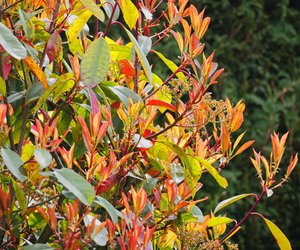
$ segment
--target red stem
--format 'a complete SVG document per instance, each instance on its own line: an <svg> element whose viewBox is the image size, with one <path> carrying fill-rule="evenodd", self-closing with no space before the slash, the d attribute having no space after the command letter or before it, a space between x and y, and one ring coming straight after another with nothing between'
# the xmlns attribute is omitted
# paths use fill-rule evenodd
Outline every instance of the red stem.
<svg viewBox="0 0 300 250"><path fill-rule="evenodd" d="M256 199L253 205L252 206L241 220L228 232L224 238L219 241L221 245L223 243L227 238L229 236L239 227L244 223L253 212L256 208L261 199L266 192L264 188L263 190L259 196L256 195Z"/></svg>

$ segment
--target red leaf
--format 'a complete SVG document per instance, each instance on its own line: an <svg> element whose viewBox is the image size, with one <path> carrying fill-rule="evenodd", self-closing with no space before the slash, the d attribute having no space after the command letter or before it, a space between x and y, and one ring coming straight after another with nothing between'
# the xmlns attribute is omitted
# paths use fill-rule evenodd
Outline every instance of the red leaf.
<svg viewBox="0 0 300 250"><path fill-rule="evenodd" d="M122 59L119 61L120 73L126 75L124 76L129 77L133 78L135 75L135 70L133 66L131 64L127 59Z"/></svg>
<svg viewBox="0 0 300 250"><path fill-rule="evenodd" d="M152 105L160 107L165 108L171 111L176 112L176 109L174 105L173 107L173 105L160 100L149 100L146 104L146 106Z"/></svg>

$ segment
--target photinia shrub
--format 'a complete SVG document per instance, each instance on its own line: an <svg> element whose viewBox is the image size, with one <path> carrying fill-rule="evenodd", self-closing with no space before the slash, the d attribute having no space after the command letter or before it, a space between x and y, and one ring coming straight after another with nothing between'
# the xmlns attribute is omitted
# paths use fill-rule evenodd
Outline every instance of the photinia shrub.
<svg viewBox="0 0 300 250"><path fill-rule="evenodd" d="M271 137L272 151L268 159L255 150L251 161L256 171L261 189L260 194L251 193L239 194L222 201L208 214L201 213L207 208L205 202L208 198L201 194L202 180L210 175L221 190L231 183L222 175L222 169L228 167L230 161L250 147L255 141L241 142L245 133L237 133L242 124L245 104L241 101L234 105L228 100L216 100L209 91L223 71L214 60L214 53L205 56L203 38L211 19L186 0L168 1L94 0L21 1L9 0L1 2L0 15L0 99L1 166L0 205L0 243L3 249L237 249L238 245L229 241L231 237L241 229L241 225L251 216L258 216L264 221L281 249L292 249L288 239L275 224L256 211L257 204L264 198L272 196L274 190L286 182L297 163L297 155L292 156L288 166L280 166L288 133L281 136L275 133ZM239 221L226 215L226 207L242 199L254 199L252 205ZM156 50L156 44L169 39L176 39L178 46L177 53L179 60L177 64L161 51ZM165 65L165 69L156 68L159 60ZM164 70L164 75L155 74Z"/></svg>

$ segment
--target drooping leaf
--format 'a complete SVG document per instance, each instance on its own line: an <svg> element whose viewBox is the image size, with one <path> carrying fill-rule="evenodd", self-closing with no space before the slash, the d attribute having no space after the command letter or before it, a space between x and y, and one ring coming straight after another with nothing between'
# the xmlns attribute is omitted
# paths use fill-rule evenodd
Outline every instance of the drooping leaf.
<svg viewBox="0 0 300 250"><path fill-rule="evenodd" d="M254 194L249 193L247 194L243 194L232 197L225 200L224 200L217 205L214 211L215 214L217 212L229 205L237 201L249 196L253 196Z"/></svg>
<svg viewBox="0 0 300 250"><path fill-rule="evenodd" d="M202 165L203 166L204 166L206 170L210 173L221 187L226 188L228 185L228 183L226 179L220 175L216 169L206 160L200 157L197 157L197 158Z"/></svg>
<svg viewBox="0 0 300 250"><path fill-rule="evenodd" d="M27 201L24 193L22 189L18 183L13 179L11 179L14 189L15 195L18 201L19 205L23 212L25 212L27 208Z"/></svg>
<svg viewBox="0 0 300 250"><path fill-rule="evenodd" d="M102 22L104 22L105 18L105 16L103 12L97 5L95 2L96 1L90 0L80 0L80 1L87 9L91 11L93 15L97 17L97 19L98 19Z"/></svg>
<svg viewBox="0 0 300 250"><path fill-rule="evenodd" d="M86 52L83 56L81 63L81 75L82 79L86 85L93 85L97 84L103 80L104 80L108 71L109 67L110 58L109 47L107 43L104 38L100 37L99 38L93 41L90 45Z"/></svg>
<svg viewBox="0 0 300 250"><path fill-rule="evenodd" d="M170 104L160 100L149 100L146 104L146 106L152 105L165 108L173 112L176 112L176 109L174 105Z"/></svg>
<svg viewBox="0 0 300 250"><path fill-rule="evenodd" d="M27 178L20 172L19 167L23 165L24 163L18 154L13 151L9 149L5 149L1 148L1 153L3 160L5 164L9 170L18 180L22 182L26 180Z"/></svg>
<svg viewBox="0 0 300 250"><path fill-rule="evenodd" d="M93 186L88 182L80 175L72 170L70 169L64 168L62 169L58 169L54 170L54 173L58 181L71 192L83 203L86 205L90 206L94 200L95 198L95 192Z"/></svg>
<svg viewBox="0 0 300 250"><path fill-rule="evenodd" d="M37 82L35 82L27 89L25 97L26 103L26 104L36 100L42 96L44 92L48 91L51 88L49 88L45 91L44 87L41 84ZM12 102L18 100L19 96L16 96L16 99L10 101ZM24 95L20 96L23 97L23 96Z"/></svg>
<svg viewBox="0 0 300 250"><path fill-rule="evenodd" d="M177 70L178 70L178 66L172 61L168 59L161 53L157 51L153 51L168 67L173 73ZM185 76L182 72L178 72L177 74L176 72L176 75L180 80L185 81L186 81L186 77Z"/></svg>
<svg viewBox="0 0 300 250"><path fill-rule="evenodd" d="M34 150L34 155L37 162L39 163L40 167L41 170L47 167L51 164L52 160L52 157L50 153L45 149L41 148L38 148Z"/></svg>
<svg viewBox="0 0 300 250"><path fill-rule="evenodd" d="M24 250L54 250L54 248L46 244L38 244L40 243L36 244L24 246L20 249Z"/></svg>
<svg viewBox="0 0 300 250"><path fill-rule="evenodd" d="M230 223L233 222L233 219L226 217L213 217L209 219L208 222L208 227L212 227L217 225Z"/></svg>
<svg viewBox="0 0 300 250"><path fill-rule="evenodd" d="M263 218L268 227L270 231L274 237L277 243L281 250L291 250L292 248L290 243L288 239L282 231L271 221L265 218Z"/></svg>
<svg viewBox="0 0 300 250"><path fill-rule="evenodd" d="M27 54L25 47L22 44L14 35L10 29L5 26L1 21L0 23L0 44L4 49L5 51L16 59L18 60L26 58Z"/></svg>
<svg viewBox="0 0 300 250"><path fill-rule="evenodd" d="M129 30L127 30L124 26L124 29L126 32L129 38L133 44L135 50L137 54L143 68L148 79L150 84L152 83L152 74L150 66L145 54L144 53L141 48L139 44L135 38Z"/></svg>
<svg viewBox="0 0 300 250"><path fill-rule="evenodd" d="M95 198L94 203L95 203L101 206L106 209L106 210L109 214L113 222L116 223L118 219L118 216L121 216L119 211L114 208L111 203L110 203L105 199L100 196L96 196L96 200Z"/></svg>
<svg viewBox="0 0 300 250"><path fill-rule="evenodd" d="M42 84L45 89L49 88L48 87L48 83L45 75L41 68L38 65L31 57L27 56L24 60L24 61L28 67L34 74Z"/></svg>
<svg viewBox="0 0 300 250"><path fill-rule="evenodd" d="M121 0L121 8L123 15L125 21L129 28L131 29L135 26L139 16L139 13L136 7L132 2L131 0Z"/></svg>

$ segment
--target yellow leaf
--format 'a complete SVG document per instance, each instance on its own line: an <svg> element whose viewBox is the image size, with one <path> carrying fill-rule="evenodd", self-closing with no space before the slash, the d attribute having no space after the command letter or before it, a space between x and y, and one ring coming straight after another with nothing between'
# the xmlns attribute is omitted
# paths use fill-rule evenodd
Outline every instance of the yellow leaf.
<svg viewBox="0 0 300 250"><path fill-rule="evenodd" d="M206 160L200 157L197 157L197 158L202 165L203 166L207 169L207 171L211 174L221 187L226 188L228 185L228 183L226 179L220 175L216 169Z"/></svg>
<svg viewBox="0 0 300 250"><path fill-rule="evenodd" d="M135 5L133 4L131 0L121 0L121 8L123 15L125 21L129 28L131 29L135 26L139 16L139 13Z"/></svg>
<svg viewBox="0 0 300 250"><path fill-rule="evenodd" d="M28 67L34 74L42 84L45 89L49 88L48 87L48 83L43 71L42 70L38 65L31 57L27 56L24 60Z"/></svg>
<svg viewBox="0 0 300 250"><path fill-rule="evenodd" d="M73 43L77 38L84 25L85 25L92 15L92 13L91 11L87 9L75 19L67 30L67 35L68 41L69 43Z"/></svg>
<svg viewBox="0 0 300 250"><path fill-rule="evenodd" d="M277 242L277 243L281 250L290 250L292 249L291 245L289 241L285 235L274 223L269 220L265 218L263 218L269 229Z"/></svg>
<svg viewBox="0 0 300 250"><path fill-rule="evenodd" d="M234 220L233 219L226 217L212 217L214 218L210 218L208 221L208 227L212 227L218 225L230 223Z"/></svg>
<svg viewBox="0 0 300 250"><path fill-rule="evenodd" d="M252 145L255 141L256 140L252 140L250 141L249 141L245 143L239 148L235 154L235 156L239 155L240 154Z"/></svg>
<svg viewBox="0 0 300 250"><path fill-rule="evenodd" d="M104 22L105 18L105 16L103 12L97 5L93 0L80 0L80 1L87 9L91 11L93 15L97 17L97 19L98 19L102 22Z"/></svg>

